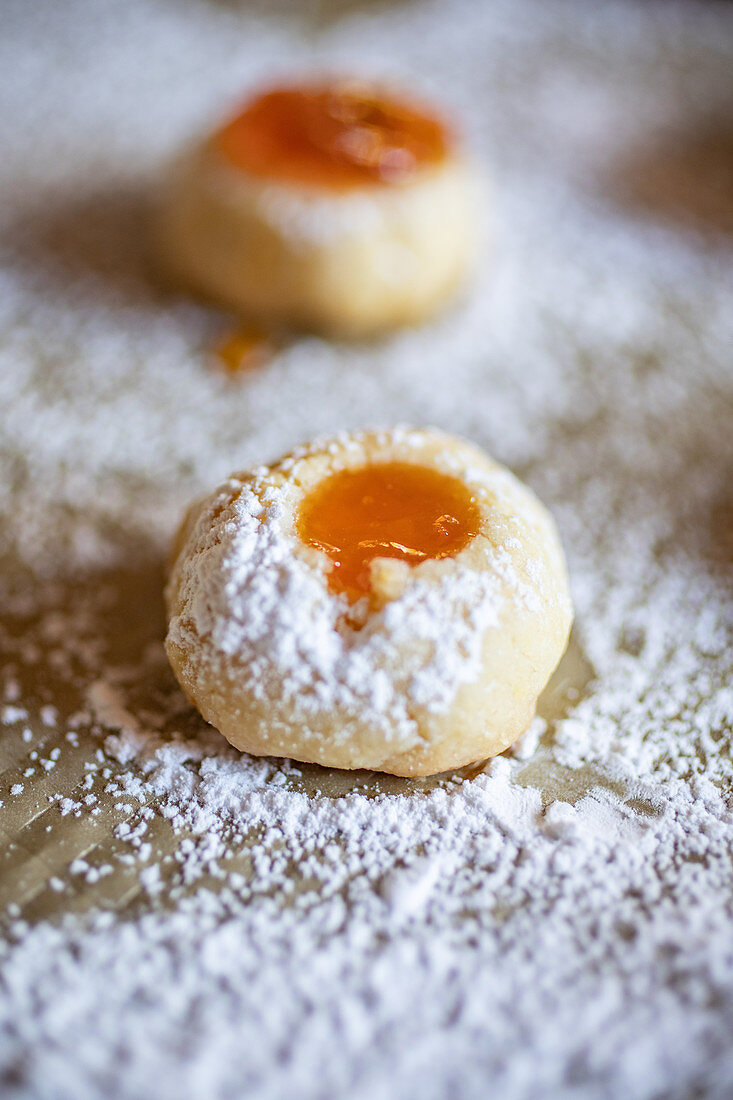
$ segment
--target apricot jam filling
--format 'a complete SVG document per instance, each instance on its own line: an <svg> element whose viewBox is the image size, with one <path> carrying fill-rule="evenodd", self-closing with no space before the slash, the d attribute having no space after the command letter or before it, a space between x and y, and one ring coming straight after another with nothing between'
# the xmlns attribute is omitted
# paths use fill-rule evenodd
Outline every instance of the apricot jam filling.
<svg viewBox="0 0 733 1100"><path fill-rule="evenodd" d="M460 480L426 467L400 462L390 462L337 472L324 480L308 495L301 508L297 526L301 541L326 553L333 564L328 584L334 593L345 593L351 603L371 591L371 562L379 557L397 559L413 566L430 559L440 559L456 555L478 533L480 517L475 499Z"/></svg>
<svg viewBox="0 0 733 1100"><path fill-rule="evenodd" d="M414 105L376 96L371 89L353 81L325 85L277 88L254 99L245 110L220 130L214 139L215 146L233 166L260 176L332 190L346 190L376 183L398 183L410 178L421 168L440 163L446 155L449 141L447 130L441 122Z"/></svg>

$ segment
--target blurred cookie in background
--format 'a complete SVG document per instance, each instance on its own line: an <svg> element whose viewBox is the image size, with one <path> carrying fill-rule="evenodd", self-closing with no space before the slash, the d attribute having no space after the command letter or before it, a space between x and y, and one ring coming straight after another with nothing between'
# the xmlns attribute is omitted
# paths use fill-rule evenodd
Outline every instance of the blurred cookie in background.
<svg viewBox="0 0 733 1100"><path fill-rule="evenodd" d="M444 306L469 276L479 215L474 174L452 129L432 109L359 80L323 80L316 83L281 85L253 97L239 114L182 156L171 172L156 228L163 270L176 282L262 323L298 327L346 337L366 337L394 327L420 322Z"/></svg>

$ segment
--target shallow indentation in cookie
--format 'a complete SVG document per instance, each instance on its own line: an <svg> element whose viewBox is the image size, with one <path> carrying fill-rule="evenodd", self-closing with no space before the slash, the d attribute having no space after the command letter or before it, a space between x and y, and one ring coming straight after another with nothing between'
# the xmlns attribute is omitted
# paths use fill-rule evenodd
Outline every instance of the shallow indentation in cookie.
<svg viewBox="0 0 733 1100"><path fill-rule="evenodd" d="M446 126L424 109L379 93L358 81L336 81L317 85L280 87L257 96L214 137L214 147L235 167L261 177L336 190L405 181L422 168L442 163L450 143Z"/></svg>
<svg viewBox="0 0 733 1100"><path fill-rule="evenodd" d="M400 595L404 587L406 569L427 561L455 556L479 531L480 513L472 494L462 481L426 467L402 462L390 462L341 471L328 477L309 494L300 511L297 530L303 542L320 550L330 558L329 585L334 592L345 592L351 602L371 593L381 603Z"/></svg>

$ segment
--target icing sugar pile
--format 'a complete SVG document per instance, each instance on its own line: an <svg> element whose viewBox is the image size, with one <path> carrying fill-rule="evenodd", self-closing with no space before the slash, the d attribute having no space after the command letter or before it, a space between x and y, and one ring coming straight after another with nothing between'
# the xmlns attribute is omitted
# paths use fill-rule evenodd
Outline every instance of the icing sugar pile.
<svg viewBox="0 0 733 1100"><path fill-rule="evenodd" d="M0 508L3 517L2 822L8 838L0 881L7 934L0 950L0 1080L6 1096L455 1096L726 1097L732 1088L733 959L731 955L731 578L730 307L733 267L718 195L730 70L731 9L721 4L439 3L351 13L319 30L305 15L200 3L96 5L46 5L38 38L38 6L6 5L0 55L3 202L0 313ZM174 684L161 648L161 559L184 503L228 474L320 433L385 421L431 422L472 438L522 474L557 516L568 554L579 626L571 660L520 747L477 773L412 783L239 757L197 719ZM204 363L219 320L204 308L167 297L149 282L143 243L148 190L170 154L252 85L276 72L324 65L411 81L458 112L477 156L492 167L496 200L494 253L469 300L431 327L353 349L302 338L235 387Z"/></svg>

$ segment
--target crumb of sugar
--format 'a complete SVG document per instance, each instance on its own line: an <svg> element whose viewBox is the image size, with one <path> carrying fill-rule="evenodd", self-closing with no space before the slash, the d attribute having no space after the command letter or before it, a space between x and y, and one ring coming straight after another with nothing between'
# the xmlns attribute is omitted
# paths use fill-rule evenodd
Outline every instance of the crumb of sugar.
<svg viewBox="0 0 733 1100"><path fill-rule="evenodd" d="M440 3L356 12L304 45L303 25L224 5L156 5L144 0L94 14L77 1L47 8L42 38L22 4L8 10L0 43L3 244L0 304L0 507L3 554L24 566L19 587L4 568L0 583L24 630L0 629L7 678L0 715L13 790L27 765L37 768L4 814L30 795L53 800L34 828L49 836L48 891L63 919L30 921L12 899L0 951L0 1083L11 1096L154 1097L486 1097L727 1096L733 1083L731 923L731 597L725 505L730 485L730 254L723 245L618 204L603 183L652 134L699 132L700 113L720 103L730 80L730 9L714 4ZM559 719L535 724L515 750L472 779L362 790L358 777L323 776L291 764L240 757L191 714L162 662L156 625L131 655L122 636L157 590L156 570L184 504L216 481L317 434L395 419L436 424L469 437L518 470L556 514L570 561L579 642L594 677ZM477 152L494 170L496 213L492 264L458 312L364 349L300 338L235 390L201 364L215 318L198 306L155 298L142 273L140 195L174 150L233 95L286 66L386 72L450 100ZM100 894L120 877L115 900L141 890L122 912L67 912L83 888ZM33 691L39 670L58 687L57 714L46 727ZM95 829L96 845L74 857L56 844L66 827ZM104 594L115 568L130 569L122 610ZM78 785L66 787L61 774L80 756Z"/></svg>
<svg viewBox="0 0 733 1100"><path fill-rule="evenodd" d="M26 709L22 707L8 705L3 708L1 713L3 724L8 725L19 722L26 721L28 717L28 713Z"/></svg>

